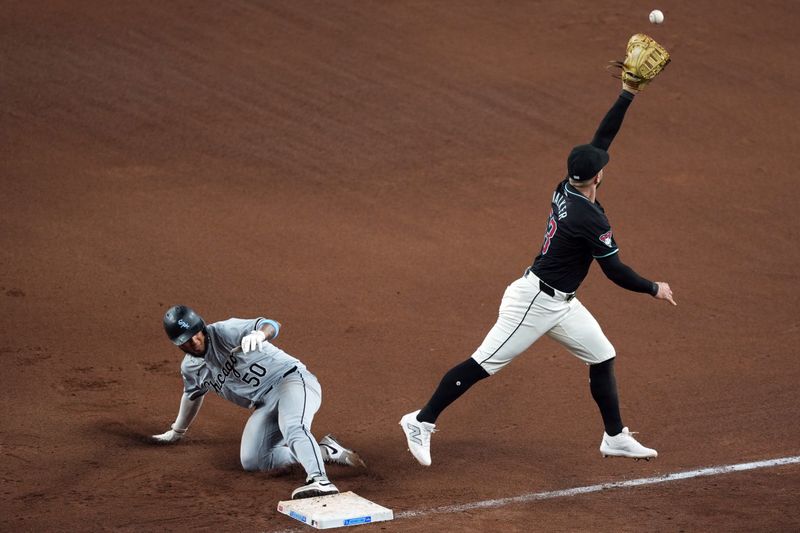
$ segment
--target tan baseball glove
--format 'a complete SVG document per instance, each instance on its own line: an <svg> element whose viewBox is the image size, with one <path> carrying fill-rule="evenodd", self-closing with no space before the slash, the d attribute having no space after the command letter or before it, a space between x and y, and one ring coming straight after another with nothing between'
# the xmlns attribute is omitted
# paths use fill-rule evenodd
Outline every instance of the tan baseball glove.
<svg viewBox="0 0 800 533"><path fill-rule="evenodd" d="M670 56L666 49L650 37L644 34L635 34L628 40L625 61L611 61L610 66L622 69L620 76L625 89L635 93L640 91L662 71L670 61Z"/></svg>

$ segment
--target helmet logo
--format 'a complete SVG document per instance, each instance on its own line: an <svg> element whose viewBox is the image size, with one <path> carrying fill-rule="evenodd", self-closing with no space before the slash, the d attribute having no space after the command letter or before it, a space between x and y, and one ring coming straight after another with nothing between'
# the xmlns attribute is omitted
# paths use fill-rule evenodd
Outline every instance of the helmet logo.
<svg viewBox="0 0 800 533"><path fill-rule="evenodd" d="M178 325L179 325L184 329L190 329L190 325L185 321L183 319L179 319L178 321Z"/></svg>

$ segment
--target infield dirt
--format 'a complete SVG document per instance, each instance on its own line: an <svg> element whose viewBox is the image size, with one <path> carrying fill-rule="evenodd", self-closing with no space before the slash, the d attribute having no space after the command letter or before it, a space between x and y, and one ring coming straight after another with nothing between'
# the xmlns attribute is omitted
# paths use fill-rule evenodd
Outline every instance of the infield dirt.
<svg viewBox="0 0 800 533"><path fill-rule="evenodd" d="M144 437L167 430L181 399L180 354L164 337L160 317L175 302L193 306L208 320L267 315L283 323L279 346L304 361L321 380L325 399L312 429L319 438L330 431L366 458L368 472L331 467L336 484L399 512L799 454L798 267L799 70L787 58L797 58L800 11L794 1L664 1L665 24L654 28L646 20L651 7L628 1L564 2L104 2L8 1L0 12L0 332L6 394L0 433L0 529L7 531L273 531L296 525L274 509L302 480L301 473L280 477L242 472L238 462L239 438L249 412L210 397L185 440L173 447L153 447ZM672 284L678 308L617 288L595 266L579 293L618 351L617 373L625 422L660 453L651 463L601 459L598 450L602 429L583 365L545 338L494 378L480 383L441 417L433 441L433 466L424 470L407 453L398 418L425 403L444 371L470 355L493 323L504 288L521 274L540 247L553 187L563 176L568 149L588 140L620 89L603 65L622 56L628 36L644 30L670 49L673 63L634 103L613 146L601 197L625 261L645 276ZM792 466L459 514L393 521L391 531L710 531L797 531L800 467Z"/></svg>

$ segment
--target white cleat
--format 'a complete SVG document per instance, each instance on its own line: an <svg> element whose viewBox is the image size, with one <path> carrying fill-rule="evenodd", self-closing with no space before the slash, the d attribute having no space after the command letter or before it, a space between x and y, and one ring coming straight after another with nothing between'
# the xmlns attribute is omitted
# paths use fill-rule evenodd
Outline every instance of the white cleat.
<svg viewBox="0 0 800 533"><path fill-rule="evenodd" d="M404 431L407 440L408 448L411 453L422 466L431 466L430 443L431 433L435 432L435 424L417 421L417 414L421 411L417 410L402 417L399 423Z"/></svg>
<svg viewBox="0 0 800 533"><path fill-rule="evenodd" d="M296 489L292 493L292 499L300 499L320 496L333 495L340 493L337 487L324 476L321 476L308 480L306 484Z"/></svg>
<svg viewBox="0 0 800 533"><path fill-rule="evenodd" d="M605 457L623 457L649 460L657 457L658 453L655 449L648 448L639 443L632 435L633 435L626 426L621 433L612 437L604 432L602 441L600 447L601 454Z"/></svg>
<svg viewBox="0 0 800 533"><path fill-rule="evenodd" d="M334 463L347 466L366 468L366 464L356 452L341 445L333 436L329 434L322 438L319 443L320 451L325 463Z"/></svg>

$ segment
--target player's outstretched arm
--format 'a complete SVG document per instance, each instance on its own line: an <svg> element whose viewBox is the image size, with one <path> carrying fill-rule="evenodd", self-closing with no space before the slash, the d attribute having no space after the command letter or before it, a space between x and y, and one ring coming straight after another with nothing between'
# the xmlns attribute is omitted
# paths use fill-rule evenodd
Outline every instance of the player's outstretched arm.
<svg viewBox="0 0 800 533"><path fill-rule="evenodd" d="M179 441L186 433L190 425L197 415L202 404L204 396L200 396L193 399L188 393L183 393L178 416L167 432L157 435L151 437L153 442L159 444L171 444Z"/></svg>
<svg viewBox="0 0 800 533"><path fill-rule="evenodd" d="M634 292L647 293L655 297L658 289L657 285L636 273L633 269L621 262L619 256L619 252L609 256L596 259L605 275L613 282L621 287Z"/></svg>
<svg viewBox="0 0 800 533"><path fill-rule="evenodd" d="M590 144L600 149L607 151L620 129L627 110L634 97L634 93L626 89L622 91L615 102L602 120Z"/></svg>

